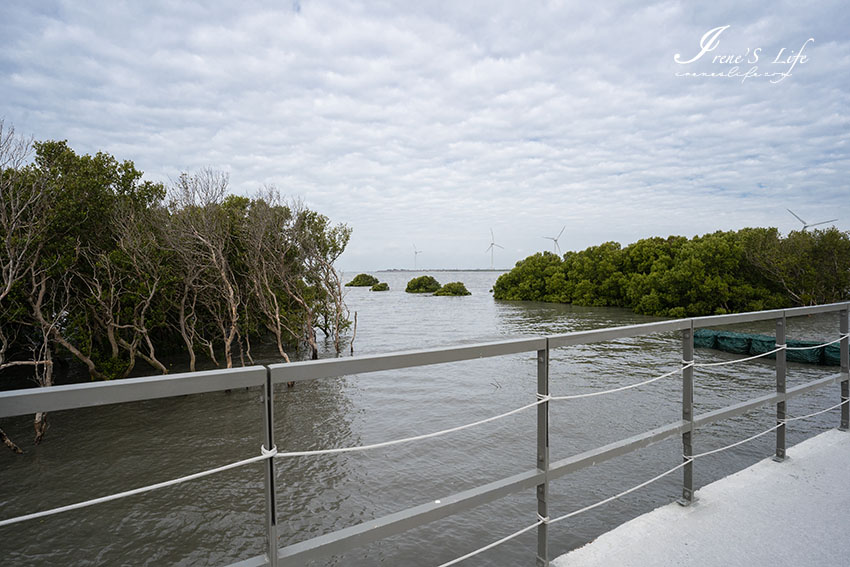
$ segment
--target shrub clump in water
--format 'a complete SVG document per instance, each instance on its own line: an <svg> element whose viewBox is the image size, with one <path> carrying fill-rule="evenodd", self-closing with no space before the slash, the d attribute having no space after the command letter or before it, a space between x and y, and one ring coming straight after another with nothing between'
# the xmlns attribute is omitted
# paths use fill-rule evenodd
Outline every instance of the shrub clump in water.
<svg viewBox="0 0 850 567"><path fill-rule="evenodd" d="M422 276L411 279L408 283L405 291L409 293L432 293L440 289L440 284L434 277L425 275L427 276Z"/></svg>
<svg viewBox="0 0 850 567"><path fill-rule="evenodd" d="M439 296L462 296L471 295L471 294L462 282L451 282L444 285L438 290L436 291L434 295Z"/></svg>
<svg viewBox="0 0 850 567"><path fill-rule="evenodd" d="M371 291L388 291L389 287L387 283L385 282L375 283L371 288Z"/></svg>
<svg viewBox="0 0 850 567"><path fill-rule="evenodd" d="M368 274L362 273L356 276L349 282L345 284L345 286L358 287L368 287L373 286L379 283L379 280L373 276Z"/></svg>

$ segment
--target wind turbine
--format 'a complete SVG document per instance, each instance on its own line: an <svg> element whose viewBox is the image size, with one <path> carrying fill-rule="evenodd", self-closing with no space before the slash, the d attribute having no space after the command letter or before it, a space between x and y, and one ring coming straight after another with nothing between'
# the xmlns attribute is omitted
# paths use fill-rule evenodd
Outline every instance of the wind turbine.
<svg viewBox="0 0 850 567"><path fill-rule="evenodd" d="M787 211L800 221L803 225L802 231L806 231L807 228L824 224L837 221L839 219L833 219L825 221L814 223L808 223L792 211L786 208Z"/></svg>
<svg viewBox="0 0 850 567"><path fill-rule="evenodd" d="M415 245L415 243L413 244L414 252L414 270L418 269L417 268L417 258L418 254L422 253L422 251L418 250Z"/></svg>
<svg viewBox="0 0 850 567"><path fill-rule="evenodd" d="M491 254L491 270L495 269L494 268L494 248L496 247L504 249L500 244L495 243L494 235L491 227L490 231L491 233L491 242L489 246L485 251L485 254L488 250Z"/></svg>
<svg viewBox="0 0 850 567"><path fill-rule="evenodd" d="M558 242L559 239L563 233L565 229L565 225L556 237L548 237L544 236L543 238L547 239L552 240L554 244L554 248L558 255L561 255L561 251Z"/></svg>

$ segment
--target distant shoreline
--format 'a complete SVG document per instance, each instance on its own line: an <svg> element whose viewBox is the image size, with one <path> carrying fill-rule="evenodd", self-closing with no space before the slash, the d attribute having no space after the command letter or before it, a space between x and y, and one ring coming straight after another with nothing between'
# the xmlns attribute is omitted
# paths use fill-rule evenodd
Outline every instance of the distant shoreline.
<svg viewBox="0 0 850 567"><path fill-rule="evenodd" d="M507 272L511 269L482 269L466 268L464 269L392 269L376 270L376 272Z"/></svg>

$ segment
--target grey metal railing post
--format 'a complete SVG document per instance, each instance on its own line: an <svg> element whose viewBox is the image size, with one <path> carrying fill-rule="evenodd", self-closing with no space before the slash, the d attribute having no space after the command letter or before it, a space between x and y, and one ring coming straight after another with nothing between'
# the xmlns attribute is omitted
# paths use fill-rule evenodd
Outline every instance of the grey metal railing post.
<svg viewBox="0 0 850 567"><path fill-rule="evenodd" d="M272 567L278 567L278 541L276 503L275 474L274 456L264 461L264 474L267 542L266 550L267 558L267 566ZM266 366L266 380L263 397L263 429L264 449L269 450L275 449L274 436L274 387L272 383L270 369Z"/></svg>
<svg viewBox="0 0 850 567"><path fill-rule="evenodd" d="M683 468L683 482L682 497L678 502L684 506L690 505L694 500L693 477L693 461L689 459L693 455L692 440L694 424L693 399L694 370L692 362L694 361L693 321L691 319L691 327L682 331L682 362L683 366L682 377L682 420L690 422L690 429L682 434L683 458L686 463Z"/></svg>
<svg viewBox="0 0 850 567"><path fill-rule="evenodd" d="M549 402L545 401L537 405L537 468L546 474L543 484L536 485L538 515L542 518L548 518L548 504L549 442ZM539 399L549 395L549 348L547 339L546 348L537 351L537 390ZM548 542L548 524L544 522L537 527L538 541L536 567L549 567Z"/></svg>
<svg viewBox="0 0 850 567"><path fill-rule="evenodd" d="M776 430L776 450L773 459L778 462L784 460L786 456L786 427L784 421L786 418L786 401L779 401L776 407L776 422L779 427ZM781 349L776 354L775 361L776 383L776 392L779 394L786 394L786 349ZM776 320L775 329L775 334L776 338L775 343L777 348L786 345L786 318L784 312L782 317Z"/></svg>
<svg viewBox="0 0 850 567"><path fill-rule="evenodd" d="M850 354L847 349L850 349L850 339L845 337L841 339L839 344L840 348L840 370L844 378L841 382L841 401L845 403L841 407L841 421L839 429L843 431L850 429L850 403L846 403L850 396L850 381L848 381L848 375L850 375ZM840 331L841 335L847 335L850 330L850 322L848 319L848 309L845 308L839 312L840 320Z"/></svg>

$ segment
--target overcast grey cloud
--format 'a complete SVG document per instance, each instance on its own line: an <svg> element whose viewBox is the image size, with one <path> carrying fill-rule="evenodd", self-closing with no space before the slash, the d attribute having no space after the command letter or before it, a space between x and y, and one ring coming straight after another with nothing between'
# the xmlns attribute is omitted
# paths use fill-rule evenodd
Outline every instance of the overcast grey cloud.
<svg viewBox="0 0 850 567"><path fill-rule="evenodd" d="M496 265L504 267L553 243L543 239L567 227L559 243L565 251L616 239L624 244L651 235L694 234L752 226L777 226L784 232L800 227L786 206L811 222L837 217L840 230L850 229L850 112L850 19L842 2L642 2L499 2L276 2L4 2L0 8L0 118L38 139L66 139L77 152L108 151L120 159L132 159L149 179L167 182L182 172L209 166L229 171L233 192L247 194L270 183L355 231L340 265L345 269L412 268L414 243L423 251L416 263L428 267L489 267L489 228L505 248L496 252ZM676 63L697 56L704 33L723 26L713 50L687 65ZM719 77L737 66L737 74L790 72L789 76Z"/></svg>

